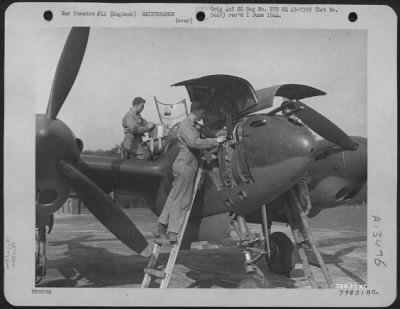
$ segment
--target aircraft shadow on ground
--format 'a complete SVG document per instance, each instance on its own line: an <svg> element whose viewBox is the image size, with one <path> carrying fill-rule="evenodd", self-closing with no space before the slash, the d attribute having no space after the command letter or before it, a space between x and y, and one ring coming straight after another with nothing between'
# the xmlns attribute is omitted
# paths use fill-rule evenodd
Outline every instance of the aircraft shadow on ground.
<svg viewBox="0 0 400 309"><path fill-rule="evenodd" d="M132 284L139 284L143 279L143 270L147 264L147 259L137 255L123 255L111 252L104 248L86 245L81 242L91 242L90 236L84 236L62 241L56 241L51 243L52 246L56 246L67 245L66 256L60 259L48 261L48 270L55 269L60 273L63 279L49 280L45 277L45 281L37 286L56 287L74 287L78 286L87 287L99 287L116 286ZM92 241L100 241L97 239Z"/></svg>
<svg viewBox="0 0 400 309"><path fill-rule="evenodd" d="M188 287L205 288L209 288L213 286L225 288L237 288L241 281L250 277L254 279L260 288L265 288L269 283L275 288L295 288L295 281L285 276L269 272L269 271L264 259L260 260L257 265L264 274L268 282L263 282L257 275L246 275L242 259L243 259L241 252L239 248L225 248L221 249L195 250L182 252L182 260L178 259L179 262L190 269L186 276L195 281ZM186 254L189 258L184 258Z"/></svg>
<svg viewBox="0 0 400 309"><path fill-rule="evenodd" d="M86 243L107 241L111 239L91 239L91 236L83 236L67 240L50 242L51 247L66 246L67 250L62 258L48 261L48 271L57 270L61 275L54 280L46 278L37 286L44 287L106 287L130 285L140 285L143 279L143 270L147 265L148 260L136 254L130 255L124 255L111 252L106 248L90 246ZM242 279L246 277L242 261L242 257L239 248L224 248L222 249L184 250L180 252L176 265L183 265L186 269L185 273L187 288L209 288L214 286L224 288L236 288ZM304 277L304 271L300 269L293 270L290 278L269 272L264 260L258 263L260 268L265 274L267 279L274 287L295 288L295 278ZM341 258L356 249L356 245L339 250L334 254L321 253L325 263L335 265L350 278L361 284L365 283L363 279L342 265L345 261ZM342 239L333 239L319 242L320 247L341 243ZM311 251L307 249L307 254L311 265L317 265L317 262ZM161 253L159 259L162 264L168 260L168 253ZM367 238L363 236L351 241L362 241Z"/></svg>
<svg viewBox="0 0 400 309"><path fill-rule="evenodd" d="M55 270L60 273L54 280L47 276L37 287L108 287L130 285L140 285L143 279L143 269L147 266L148 260L136 254L132 255L124 255L111 252L107 249L100 247L94 247L86 243L98 242L111 239L92 239L89 235L61 241L51 241L49 251L58 246L66 246L64 257L48 261L48 273ZM246 277L242 261L242 257L239 248L225 248L223 249L185 250L180 252L176 265L182 265L186 269L185 273L187 288L208 288L212 287L231 288L237 288L241 280ZM274 287L294 287L294 281L289 278L275 274L267 273L268 280L274 282ZM161 264L166 262L168 258L168 253L161 253L159 257ZM259 268L264 268L261 262Z"/></svg>
<svg viewBox="0 0 400 309"><path fill-rule="evenodd" d="M321 252L321 255L326 265L333 265L340 269L344 273L350 278L356 282L360 284L367 283L362 278L352 271L342 265L347 263L343 258L350 253L359 248L360 247L354 245L338 250L335 254L330 254ZM367 241L367 236L355 236L357 237L345 238L342 237L338 238L329 239L318 241L318 248L321 248L349 243ZM315 257L310 248L306 247L306 252L310 265L316 266L318 267L319 265ZM302 269L298 269L291 272L292 277L300 277L304 276L304 272ZM363 264L361 260L359 265L364 265L366 270L366 260ZM301 263L301 262L298 256L296 263Z"/></svg>
<svg viewBox="0 0 400 309"><path fill-rule="evenodd" d="M330 265L334 265L338 268L350 278L356 282L360 284L364 284L366 283L362 278L352 271L342 265L346 263L345 262L341 257L345 256L353 251L359 247L355 246L352 246L340 250L338 251L334 254L321 254L322 257L327 265L332 264ZM309 257L309 261L311 265L317 266L319 265L316 259L312 253L311 250L307 250L307 256ZM365 267L365 272L366 270L366 265Z"/></svg>

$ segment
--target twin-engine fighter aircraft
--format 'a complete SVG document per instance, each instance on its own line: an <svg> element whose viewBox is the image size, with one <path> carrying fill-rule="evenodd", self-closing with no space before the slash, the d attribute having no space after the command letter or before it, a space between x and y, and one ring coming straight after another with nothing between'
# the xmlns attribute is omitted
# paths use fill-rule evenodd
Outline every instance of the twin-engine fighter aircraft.
<svg viewBox="0 0 400 309"><path fill-rule="evenodd" d="M255 91L249 82L242 78L226 75L210 75L177 83L172 86L186 86L191 101L200 101L207 109L203 125L205 129L217 129L226 128L229 137L214 153L214 159L204 163L212 166L209 173L205 173L202 186L196 196L185 236L186 247L193 241L223 238L229 235L230 229L228 215L233 221L241 217L240 232L247 228L245 221L262 224L267 232L273 221L287 222L279 200L308 173L311 179L309 189L312 207L309 216L315 215L326 207L334 207L336 202L353 198L367 181L367 167L366 138L350 137L326 118L300 101L309 97L325 95L323 91L304 85L290 84L275 86ZM101 222L123 243L136 252L144 255L149 244L135 225L109 195L112 191L116 197L119 192L131 192L142 196L151 210L158 216L161 212L173 181L171 166L178 152L178 147L175 139L164 136L164 140L167 144L155 159L147 161L82 155L83 142L76 138L70 128L57 117L61 108L73 85L83 59L89 35L89 28L73 27L68 37L57 67L46 112L36 116L36 215L37 241L36 266L37 276L45 275L45 255L46 233L51 231L53 213L62 206L73 190L97 219ZM286 258L288 238L274 237L266 232L263 238L270 238L269 246L276 248L266 257L272 271L288 274L294 262ZM274 96L284 97L286 102L266 113L260 113L263 109L272 108ZM267 209L268 220L264 220L262 206ZM325 139L317 141L312 130ZM286 249L279 251L283 245Z"/></svg>

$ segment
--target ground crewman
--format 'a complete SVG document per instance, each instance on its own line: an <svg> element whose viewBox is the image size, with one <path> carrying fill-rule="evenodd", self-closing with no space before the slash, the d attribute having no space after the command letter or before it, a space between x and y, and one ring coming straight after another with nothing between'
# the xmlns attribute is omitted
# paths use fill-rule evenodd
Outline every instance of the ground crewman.
<svg viewBox="0 0 400 309"><path fill-rule="evenodd" d="M124 130L124 140L122 144L125 152L124 158L129 159L135 158L136 159L144 159L146 160L150 158L150 153L147 147L144 143L142 139L145 132L149 132L155 127L154 123L147 121L141 117L140 113L142 112L144 108L145 100L140 97L135 97L132 103L132 106L128 112L124 116L122 121L122 125Z"/></svg>
<svg viewBox="0 0 400 309"><path fill-rule="evenodd" d="M182 225L186 211L190 205L194 187L195 180L199 165L200 154L200 150L207 150L215 147L226 139L226 131L222 130L217 133L215 138L201 138L199 131L196 126L196 122L203 118L205 113L205 109L200 103L195 101L191 106L191 111L188 117L179 124L176 133L180 150L172 166L174 179L171 190L165 204L162 212L158 220L157 230L156 234L161 237L168 237L171 244L177 242L177 235Z"/></svg>

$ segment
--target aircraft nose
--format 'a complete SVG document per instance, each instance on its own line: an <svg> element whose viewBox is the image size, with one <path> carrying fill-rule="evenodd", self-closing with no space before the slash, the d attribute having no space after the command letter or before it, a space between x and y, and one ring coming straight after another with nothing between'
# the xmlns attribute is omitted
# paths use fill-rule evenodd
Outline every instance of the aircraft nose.
<svg viewBox="0 0 400 309"><path fill-rule="evenodd" d="M313 157L316 147L316 141L314 137L309 130L302 125L290 119L282 118L277 118L274 120L278 123L275 124L280 133L279 143L283 151L280 155L281 157L283 153L286 153L288 157Z"/></svg>
<svg viewBox="0 0 400 309"><path fill-rule="evenodd" d="M257 167L266 166L294 158L306 158L309 162L314 155L316 142L314 136L303 125L291 123L286 117L268 117L256 116L249 119L244 130L245 134L244 142L248 159L250 166Z"/></svg>
<svg viewBox="0 0 400 309"><path fill-rule="evenodd" d="M301 134L293 134L292 138L290 141L289 147L290 147L297 151L301 155L307 156L314 152L315 150L315 141L312 135L308 134L308 132L305 132Z"/></svg>
<svg viewBox="0 0 400 309"><path fill-rule="evenodd" d="M310 130L301 124L282 116L256 115L250 116L238 124L234 131L235 136L237 140L234 146L231 158L226 166L232 168L232 178L238 186L239 191L233 196L230 192L225 201L234 212L245 214L258 210L261 204L270 202L279 196L300 180L315 160L316 141ZM225 167L228 176L230 171Z"/></svg>

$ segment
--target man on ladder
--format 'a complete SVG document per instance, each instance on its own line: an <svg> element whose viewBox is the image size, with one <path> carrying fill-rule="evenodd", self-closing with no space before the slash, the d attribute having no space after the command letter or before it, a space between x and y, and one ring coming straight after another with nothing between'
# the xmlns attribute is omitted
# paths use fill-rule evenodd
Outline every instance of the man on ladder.
<svg viewBox="0 0 400 309"><path fill-rule="evenodd" d="M195 179L199 166L200 150L207 150L215 147L226 139L224 130L219 131L216 138L201 138L199 131L195 123L204 117L205 112L205 108L201 106L199 102L193 101L191 107L191 111L188 117L179 124L176 133L179 143L180 150L173 164L173 173L174 179L172 187L162 212L158 220L156 236L167 238L171 244L177 243L177 235L182 225L186 212L190 206L192 197L195 192L193 192Z"/></svg>
<svg viewBox="0 0 400 309"><path fill-rule="evenodd" d="M199 167L200 151L210 149L225 141L226 137L226 130L217 131L216 138L200 138L200 132L194 123L204 117L205 112L205 108L201 106L199 102L193 102L191 108L191 112L187 118L179 124L176 133L179 144L180 151L173 164L173 171L174 179L173 184L165 205L158 221L157 230L155 234L160 238L154 241L153 254L145 271L145 276L141 287L145 288L149 287L152 277L161 279L160 288L167 288L177 256L189 216L192 205L199 186L202 175L202 169ZM160 249L162 244L168 244L172 246L167 265L164 271L160 271L155 268Z"/></svg>

